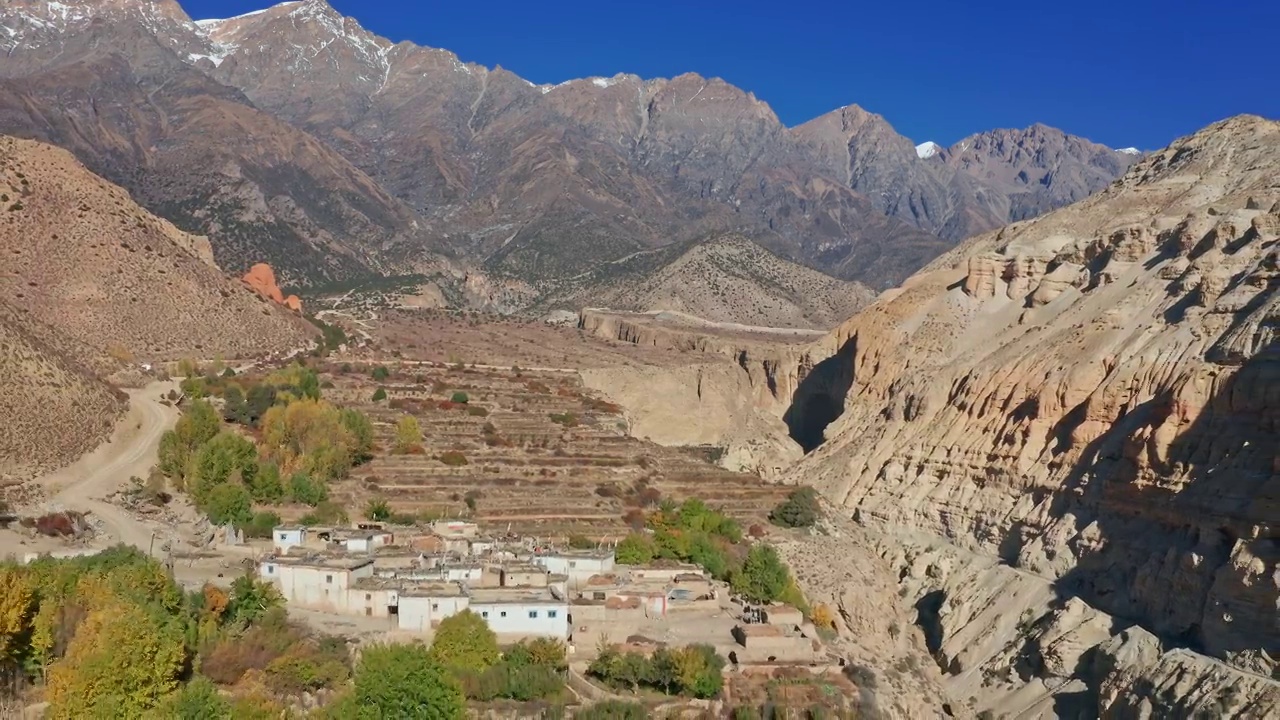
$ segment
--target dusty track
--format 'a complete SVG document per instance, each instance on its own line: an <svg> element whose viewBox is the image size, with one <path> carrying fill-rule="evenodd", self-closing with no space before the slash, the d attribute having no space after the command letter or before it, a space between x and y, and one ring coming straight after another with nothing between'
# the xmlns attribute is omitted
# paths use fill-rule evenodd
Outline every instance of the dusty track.
<svg viewBox="0 0 1280 720"><path fill-rule="evenodd" d="M74 463L39 480L49 492L48 506L91 513L102 522L114 541L134 546L144 551L159 552L152 545L152 531L144 524L121 509L102 499L126 483L131 476L145 477L156 462L159 442L164 432L174 426L180 414L178 409L160 404L163 395L177 386L173 381L154 382L144 388L130 391L129 410L117 423L110 440L84 456Z"/></svg>

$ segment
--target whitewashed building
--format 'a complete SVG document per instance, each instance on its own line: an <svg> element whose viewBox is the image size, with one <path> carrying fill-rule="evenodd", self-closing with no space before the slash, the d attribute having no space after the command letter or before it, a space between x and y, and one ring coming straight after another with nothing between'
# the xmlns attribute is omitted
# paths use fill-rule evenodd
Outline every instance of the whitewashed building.
<svg viewBox="0 0 1280 720"><path fill-rule="evenodd" d="M347 552L354 554L366 554L372 552L375 548L374 534L365 532L352 535L345 538L344 543Z"/></svg>
<svg viewBox="0 0 1280 720"><path fill-rule="evenodd" d="M290 547L306 545L307 537L307 527L300 525L283 525L273 528L272 534L274 551L278 553L287 553Z"/></svg>
<svg viewBox="0 0 1280 720"><path fill-rule="evenodd" d="M400 604L398 610L398 626L400 630L419 632L426 632L437 626L441 620L467 609L469 605L469 598L458 585L450 583L442 583L402 589L399 596Z"/></svg>
<svg viewBox="0 0 1280 720"><path fill-rule="evenodd" d="M613 573L615 566L615 556L612 550L599 551L585 550L581 551L567 550L566 551L546 552L535 555L532 562L546 569L549 573L567 575L569 587L576 588L582 586L592 576Z"/></svg>
<svg viewBox="0 0 1280 720"><path fill-rule="evenodd" d="M566 600L557 598L548 590L476 590L472 592L469 609L484 618L501 640L531 637L549 637L566 641L570 638L569 606Z"/></svg>
<svg viewBox="0 0 1280 720"><path fill-rule="evenodd" d="M352 602L360 597L349 592L360 579L373 577L373 558L341 558L314 556L297 558L274 556L263 560L259 566L258 577L275 585L287 603L308 609L349 614L364 614L364 602Z"/></svg>

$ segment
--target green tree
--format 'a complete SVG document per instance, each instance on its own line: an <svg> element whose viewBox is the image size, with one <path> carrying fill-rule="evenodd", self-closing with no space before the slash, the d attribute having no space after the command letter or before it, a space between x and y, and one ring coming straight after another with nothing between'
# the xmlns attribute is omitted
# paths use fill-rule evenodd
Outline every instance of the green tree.
<svg viewBox="0 0 1280 720"><path fill-rule="evenodd" d="M789 572L773 547L763 543L756 543L748 552L740 571L734 574L731 583L733 590L751 602L765 603L774 601L783 595L790 581Z"/></svg>
<svg viewBox="0 0 1280 720"><path fill-rule="evenodd" d="M285 499L285 489L280 475L279 466L272 462L268 462L259 465L256 473L246 482L251 496L256 503L275 504Z"/></svg>
<svg viewBox="0 0 1280 720"><path fill-rule="evenodd" d="M382 365L377 365L372 369L371 374L372 379L379 382L382 382L386 380L390 377L390 372L388 368Z"/></svg>
<svg viewBox="0 0 1280 720"><path fill-rule="evenodd" d="M464 699L461 689L428 650L419 644L397 644L367 647L354 673L353 708L361 720L389 720L393 718L412 718L424 720L458 720L464 717Z"/></svg>
<svg viewBox="0 0 1280 720"><path fill-rule="evenodd" d="M365 510L365 517L370 520L378 522L384 521L391 517L391 511L386 499L377 498L375 499L370 499Z"/></svg>
<svg viewBox="0 0 1280 720"><path fill-rule="evenodd" d="M770 521L776 525L789 528L810 527L816 523L820 516L820 504L817 492L813 488L805 486L797 489L790 493L786 499L772 510L769 516Z"/></svg>
<svg viewBox="0 0 1280 720"><path fill-rule="evenodd" d="M299 471L290 477L288 485L288 495L292 501L314 507L327 499L327 487L323 482L314 479L306 473Z"/></svg>
<svg viewBox="0 0 1280 720"><path fill-rule="evenodd" d="M353 442L351 450L352 459L355 464L361 464L371 459L374 445L374 431L369 418L357 410L351 409L341 409L340 414L340 422L350 435Z"/></svg>
<svg viewBox="0 0 1280 720"><path fill-rule="evenodd" d="M460 391L455 391L451 397L451 402L461 404L467 404L469 401L469 397L467 393Z"/></svg>
<svg viewBox="0 0 1280 720"><path fill-rule="evenodd" d="M256 579L250 571L233 581L225 615L230 622L244 624L255 622L277 609L281 615L276 624L286 624L283 613L283 599L273 585Z"/></svg>
<svg viewBox="0 0 1280 720"><path fill-rule="evenodd" d="M250 423L256 425L264 414L276 403L277 391L275 387L261 382L250 387L246 399L246 414Z"/></svg>
<svg viewBox="0 0 1280 720"><path fill-rule="evenodd" d="M402 454L411 452L422 443L422 433L417 419L411 415L404 415L397 421L396 430L396 443L395 448L396 452Z"/></svg>
<svg viewBox="0 0 1280 720"><path fill-rule="evenodd" d="M472 672L482 672L499 661L499 653L496 636L486 621L474 612L468 610L448 617L441 621L430 649L431 657L442 665L453 670Z"/></svg>
<svg viewBox="0 0 1280 720"><path fill-rule="evenodd" d="M211 522L220 525L228 522L238 526L246 525L252 518L251 499L246 489L241 484L223 484L215 487L208 493L204 504L204 508Z"/></svg>
<svg viewBox="0 0 1280 720"><path fill-rule="evenodd" d="M643 565L653 561L655 550L653 541L649 536L639 533L632 533L619 542L615 550L615 558L617 563L627 565Z"/></svg>
<svg viewBox="0 0 1280 720"><path fill-rule="evenodd" d="M387 399L387 394L384 388L378 387L371 398L372 402L379 402Z"/></svg>
<svg viewBox="0 0 1280 720"><path fill-rule="evenodd" d="M189 476L186 482L186 488L198 505L205 504L212 490L228 482L235 473L242 478L246 475L257 475L257 450L251 441L233 432L223 431L203 444L196 452Z"/></svg>
<svg viewBox="0 0 1280 720"><path fill-rule="evenodd" d="M249 410L242 390L237 385L228 385L223 392L224 405L223 412L223 418L228 422L246 425L250 423Z"/></svg>

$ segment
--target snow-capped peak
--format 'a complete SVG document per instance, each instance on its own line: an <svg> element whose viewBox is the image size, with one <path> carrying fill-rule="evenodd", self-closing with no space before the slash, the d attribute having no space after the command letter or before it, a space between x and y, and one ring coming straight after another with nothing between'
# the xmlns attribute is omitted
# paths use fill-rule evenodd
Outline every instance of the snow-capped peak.
<svg viewBox="0 0 1280 720"><path fill-rule="evenodd" d="M1117 152L1124 154L1136 156L1142 154L1140 150L1134 147L1128 147L1126 148L1122 148L1117 150Z"/></svg>
<svg viewBox="0 0 1280 720"><path fill-rule="evenodd" d="M932 141L927 141L915 146L917 156L921 159L926 159L932 157L942 151L943 147Z"/></svg>

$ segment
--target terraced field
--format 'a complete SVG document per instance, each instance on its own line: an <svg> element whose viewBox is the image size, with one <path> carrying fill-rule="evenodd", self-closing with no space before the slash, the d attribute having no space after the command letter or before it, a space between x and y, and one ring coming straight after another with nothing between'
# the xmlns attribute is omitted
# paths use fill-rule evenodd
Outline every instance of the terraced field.
<svg viewBox="0 0 1280 720"><path fill-rule="evenodd" d="M391 375L377 381L370 375L374 365L328 365L321 378L333 385L324 394L341 405L361 409L374 421L378 446L374 460L354 470L351 478L331 488L331 497L358 515L371 497L385 498L397 513L470 515L492 530L544 535L579 533L601 537L627 532L627 514L640 507L656 505L663 498L701 498L745 523L764 522L767 512L786 495L786 487L765 484L756 476L727 471L710 463L704 449L666 448L629 437L620 409L589 394L573 372L403 362L385 364ZM416 419L422 431L421 447L397 452L396 424L407 414ZM455 393L466 393L467 403L450 402ZM379 387L385 391L386 399L372 401Z"/></svg>

